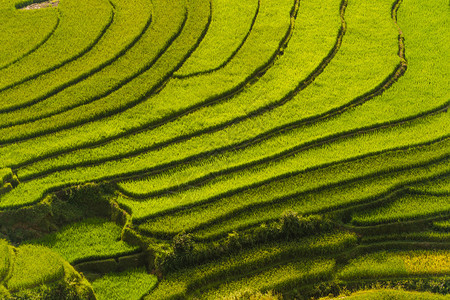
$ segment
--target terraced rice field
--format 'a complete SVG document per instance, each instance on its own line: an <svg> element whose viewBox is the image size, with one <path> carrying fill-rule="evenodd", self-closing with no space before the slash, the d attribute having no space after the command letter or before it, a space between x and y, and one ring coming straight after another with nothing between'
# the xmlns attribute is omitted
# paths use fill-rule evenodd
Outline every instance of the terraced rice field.
<svg viewBox="0 0 450 300"><path fill-rule="evenodd" d="M0 299L247 299L252 295L257 299L301 299L346 296L350 299L448 299L450 290L450 118L447 112L450 100L450 9L448 1L440 0L91 0L30 1L0 0Z"/></svg>

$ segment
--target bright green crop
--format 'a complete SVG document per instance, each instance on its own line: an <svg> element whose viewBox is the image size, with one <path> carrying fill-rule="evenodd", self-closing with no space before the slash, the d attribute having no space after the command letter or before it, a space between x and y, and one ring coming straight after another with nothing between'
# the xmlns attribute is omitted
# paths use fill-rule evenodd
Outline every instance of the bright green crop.
<svg viewBox="0 0 450 300"><path fill-rule="evenodd" d="M2 29L0 33L0 40L2 44L0 48L0 70L17 62L21 59L35 51L40 47L47 42L59 25L59 17L56 9L46 9L25 11L17 10L14 5L17 1L3 1L0 5L0 24L2 24Z"/></svg>
<svg viewBox="0 0 450 300"><path fill-rule="evenodd" d="M246 44L227 67L218 72L185 80L172 80L167 85L158 95L158 99L151 98L146 101L147 96L159 87L171 73L172 68L177 68L201 35L209 16L207 1L202 1L192 6L188 16L188 20L181 36L171 46L176 50L174 54L169 48L153 67L120 89L105 97L85 105L57 115L28 124L18 125L7 129L0 129L3 141L10 141L38 135L81 124L91 120L119 112L140 102L148 107L139 108L140 113L152 111L152 114L146 114L146 117L153 117L147 122L154 122L171 117L176 111L185 110L193 106L231 92L238 86L251 78L251 75L269 63L271 58L275 54L280 42L272 37L285 35L290 27L290 19L289 14L292 1L284 0L283 5L278 1L268 5L267 9L261 8L258 20ZM267 24L271 24L271 30L267 30ZM137 114L132 119L139 119ZM175 91L177 96L173 97ZM208 89L203 88L208 85Z"/></svg>
<svg viewBox="0 0 450 300"><path fill-rule="evenodd" d="M148 274L144 267L137 269L132 269L119 273L111 273L95 280L92 284L95 293L98 300L106 300L115 299L119 300L140 299L144 295L157 286L158 281L155 275Z"/></svg>
<svg viewBox="0 0 450 300"><path fill-rule="evenodd" d="M446 194L450 194L450 175L448 175L435 180L430 181L420 184L412 186L411 188L415 190L422 191L430 193Z"/></svg>
<svg viewBox="0 0 450 300"><path fill-rule="evenodd" d="M243 277L233 281L226 281L219 285L211 287L202 294L202 298L207 299L219 299L241 291L244 291L251 287L258 290L265 290L279 289L293 287L306 283L311 283L329 278L334 268L335 262L330 259L317 259L311 260L308 258L300 258L298 262L294 262L285 264L281 264L268 270L262 271L247 277Z"/></svg>
<svg viewBox="0 0 450 300"><path fill-rule="evenodd" d="M407 291L395 289L370 289L372 290L361 291L355 292L348 296L335 298L328 298L331 299L360 300L382 300L401 299L408 300L406 299L425 300L446 300L450 299L448 295L446 296L438 294L427 292L419 292Z"/></svg>
<svg viewBox="0 0 450 300"><path fill-rule="evenodd" d="M323 260L305 261L305 258L319 253L325 254L344 250L349 241L354 241L355 236L347 233L331 233L329 234L303 239L299 241L269 243L244 250L239 253L223 257L213 261L200 264L190 268L171 273L164 280L159 283L158 287L149 294L147 299L155 299L167 297L170 295L185 295L188 293L193 293L197 290L202 293L201 288L209 283L214 282L214 288L224 282L227 277L240 277L244 281L252 278L242 278L242 270L258 274L264 274L264 270L269 271L264 275L260 275L260 279L282 270L275 267L278 264L288 261L297 261L297 267L307 266L313 267L315 262L326 262ZM279 281L287 282L289 278L294 279L294 274L290 277L285 273L285 277ZM303 268L299 268L298 272L306 275ZM334 262L329 261L332 266ZM239 284L239 280L234 284Z"/></svg>
<svg viewBox="0 0 450 300"><path fill-rule="evenodd" d="M298 77L307 76L326 55L335 40L333 35L338 24L338 1L324 11L317 3L302 4L306 11L299 12L302 17L289 43L290 47L286 49L285 53L255 86L242 92L243 97L250 102L263 96L267 102L282 97L298 84ZM188 114L185 121L170 123L156 129L118 139L99 147L79 150L67 155L63 155L50 163L54 166L69 166L74 164L107 160L116 155L126 156L130 151L127 145L134 145L133 148L137 150L144 149L166 140L191 131L195 129L188 125L194 121ZM31 140L28 147L13 146L4 152L0 151L6 162L13 160L18 163L31 159L48 151L58 150L75 144L79 142L72 136L70 140L58 135L48 137L45 142L39 138L35 142ZM319 29L328 33L322 43L316 43L316 33ZM315 15L320 12L320 23L312 28L306 28L308 23L316 22ZM219 118L208 119L208 115L202 115L201 119L206 123ZM235 111L228 113L219 111L217 115L231 116ZM325 26L332 20L336 25L329 28ZM92 137L91 132L87 131L83 133L87 138ZM11 152L20 151L20 155L10 156ZM106 129L110 132L118 129L111 126ZM286 89L278 89L281 84L286 85ZM277 73L287 74L278 78ZM301 69L296 68L297 65L303 65ZM307 53L308 49L315 50ZM67 145L62 141L68 141ZM58 141L53 140L58 137ZM307 55L303 55L306 51Z"/></svg>
<svg viewBox="0 0 450 300"><path fill-rule="evenodd" d="M11 277L7 281L6 286L10 291L14 291L34 287L45 283L54 281L63 278L65 273L63 263L64 265L64 261L60 256L41 246L27 245L23 245L18 248L14 260Z"/></svg>
<svg viewBox="0 0 450 300"><path fill-rule="evenodd" d="M103 0L96 0L88 2L76 1L61 1L57 9L60 10L60 24L48 41L32 53L19 61L0 71L0 91L36 77L61 66L68 62L78 58L90 50L103 35L111 23L112 19L112 7L109 1ZM11 102L0 102L0 111L11 106Z"/></svg>
<svg viewBox="0 0 450 300"><path fill-rule="evenodd" d="M87 219L80 222L63 227L58 232L49 234L39 239L31 241L32 244L45 246L49 248L53 251L60 254L63 258L72 263L79 261L107 258L134 252L137 250L137 247L131 246L120 240L121 232L122 228L112 222L100 219Z"/></svg>
<svg viewBox="0 0 450 300"><path fill-rule="evenodd" d="M3 282L7 276L10 271L10 265L11 267L13 257L11 257L12 251L9 246L6 240L1 239L0 242L0 282Z"/></svg>
<svg viewBox="0 0 450 300"><path fill-rule="evenodd" d="M289 176L301 171L323 166L330 163L334 163L368 154L373 154L377 151L385 151L399 147L413 146L410 143L412 136L419 142L419 135L422 130L422 142L433 141L430 129L439 124L446 124L437 117L433 123L424 122L420 126L396 128L361 135L357 137L336 142L309 149L291 156L271 161L261 165L257 165L251 168L246 168L222 177L218 177L207 184L180 193L165 195L161 197L150 198L143 201L132 201L127 204L137 208L135 214L142 216L144 212L148 214L159 212L179 206L191 205L227 193L231 190L235 190ZM436 154L436 157L445 155L448 138L436 152L423 153L425 162ZM442 133L437 132L435 138L440 138ZM371 165L371 168L377 169L382 166ZM408 163L398 163L398 167ZM446 118L445 113L441 116ZM143 208L147 206L149 210ZM133 165L136 166L137 160Z"/></svg>
<svg viewBox="0 0 450 300"><path fill-rule="evenodd" d="M183 65L174 75L176 76L191 76L194 74L209 72L224 66L239 50L249 34L259 10L259 0L243 1L216 0L212 2L212 21L207 33L197 49L193 52L189 58Z"/></svg>
<svg viewBox="0 0 450 300"><path fill-rule="evenodd" d="M359 225L371 225L379 223L392 222L403 220L427 217L441 213L447 213L450 209L449 195L436 196L424 194L416 194L412 193L400 197L385 205L372 210L357 213L353 215L352 222Z"/></svg>
<svg viewBox="0 0 450 300"><path fill-rule="evenodd" d="M88 107L91 107L93 111L102 111L103 115L107 105L115 105L114 103L120 102L124 99L132 99L137 100L131 96L139 94L140 100L147 93L152 85L151 82L158 83L163 77L171 73L166 69L173 63L180 63L173 58L176 57L183 58L189 49L187 41L194 43L198 37L192 29L196 29L197 34L201 34L202 27L196 17L203 18L201 22L206 22L206 12L202 6L202 10L192 8L198 14L197 16L191 13L192 17L188 20L182 34L161 57L152 68L128 84L118 91L90 105L79 108L84 114L88 113ZM163 113L158 107L146 108L139 105L119 115L124 117L119 121L115 116L99 122L103 125L91 132L83 126L75 130L81 133L81 138L93 141L91 134L95 132L96 138L93 140L98 140L99 134L104 137L109 136L111 132L125 131L135 121L148 117L159 118ZM261 20L262 23L260 27L265 27L262 24L266 21L272 24L270 32L265 32L262 28L258 31L255 26L255 38L248 37L248 42L253 41L253 46L248 46L247 55L242 51L239 52L242 56L239 61L245 60L257 44L261 43L267 39L272 39L274 35L286 32L289 26L289 12L293 2L285 0L283 7L279 7L274 3L266 8L266 18ZM272 54L276 51L279 41L275 39L275 42L266 44L265 52L260 48L260 56L254 56L252 60L244 65L253 70L262 64L259 63L267 62ZM205 93L206 91L202 86L208 82L203 82L197 78L176 81L178 87L187 85L192 86L192 90L196 89L200 92ZM244 68L238 61L233 65L229 65L227 71L222 69L219 73L226 77L227 76L235 75L236 69ZM144 102L151 105L161 105L161 108L172 110L172 106L166 101L151 98ZM79 115L72 111L65 115L71 115L67 118L57 117L63 124ZM53 128L50 130L55 132L53 120L55 120L51 118L38 123L41 124L46 123L48 128ZM74 145L77 141L77 134L71 133L69 144ZM31 126L33 131L39 131L40 124L29 124L28 127ZM210 76L220 76L211 74L208 77L210 82L221 82L218 78L213 78ZM12 128L2 130L9 135L16 135ZM53 145L58 147L64 145L63 139L59 139L57 143ZM232 86L241 81L236 77ZM223 87L217 83L218 88L223 89ZM192 101L188 101L184 104L192 104ZM187 90L184 97L189 97ZM125 128L120 123L124 121ZM170 101L176 100L172 96ZM148 111L152 111L152 114L147 114ZM284 20L281 24L279 19ZM261 8L261 14L264 9ZM31 133L28 130L27 135ZM239 59L236 55L235 59ZM145 87L145 91L141 90ZM272 12L275 12L273 17ZM195 80L198 83L194 84ZM112 100L112 97L117 100Z"/></svg>
<svg viewBox="0 0 450 300"><path fill-rule="evenodd" d="M410 39L422 39L427 29L436 31L436 35L427 35L427 37L433 38L435 43L432 48L428 43L413 43L408 49L409 68L405 75L390 89L386 91L381 96L369 101L363 105L350 110L337 117L304 126L288 134L281 133L267 141L265 146L258 146L260 154L256 154L252 149L252 158L266 157L269 151L282 151L294 145L299 145L299 141L306 143L315 139L321 139L331 135L384 123L388 124L402 118L407 118L442 106L448 103L445 90L440 88L433 89L433 96L428 95L428 89L423 85L430 80L436 81L436 87L447 86L449 76L445 76L446 69L424 68L436 55L437 50L442 57L445 55L443 40L439 38L442 26L429 27L425 28L415 26L403 30L410 35ZM241 155L240 165L248 161L239 151L237 155L231 153L216 159L197 163L201 166L195 166L174 171L176 177L175 181L172 173L168 176L154 176L145 181L138 181L134 183L127 183L122 186L131 192L145 194L194 180L192 174L197 173L196 169L205 169L211 170L211 166L217 167L221 162L226 163L229 168L231 160L237 161ZM260 132L261 128L272 122L274 127L285 120L280 118L267 118L251 124L239 131L226 130L222 135L216 134L216 144L230 136L236 139L236 135L240 137L249 136L250 129L254 128ZM433 21L444 23L445 15L441 15ZM209 141L204 137L199 137L199 143ZM408 99L418 99L413 102ZM203 119L209 119L205 115Z"/></svg>
<svg viewBox="0 0 450 300"><path fill-rule="evenodd" d="M136 59L137 58L129 48L135 46L147 31L151 20L152 6L145 0L122 1L113 1L114 6L112 23L99 41L94 45L92 49L78 59L66 64L62 67L38 77L34 80L24 83L1 93L2 103L11 103L11 107L26 107L3 114L0 123L0 128L32 121L56 113L74 105L81 105L86 99L79 103L81 97L75 97L74 89L79 95L82 89L90 88L93 97L98 90L93 84L86 84L94 81L105 89L113 84L112 79L121 80L120 76L115 77L113 72L104 71L94 77L93 75L105 68L123 55L130 55ZM88 81L80 85L75 85L84 80ZM84 95L88 91L82 91ZM123 72L124 78L127 73ZM103 77L103 81L98 80Z"/></svg>
<svg viewBox="0 0 450 300"><path fill-rule="evenodd" d="M214 205L218 212L213 213L205 211L200 208L192 210L192 214L181 215L177 222L186 221L191 222L188 226L202 225L204 227L195 234L204 238L223 234L239 228L243 228L278 219L285 210L291 209L303 214L319 213L378 200L388 197L406 185L438 176L446 172L449 159L437 164L393 173L352 182L346 184L340 183L326 189L291 195L283 197L283 193L277 194L277 190L272 190L270 184L267 188L262 188L239 195L242 197L251 196L253 201L260 204L247 207L244 206L249 200L243 205L236 201L237 197L232 198L233 206L226 204L231 199L226 197L222 203L218 202ZM163 228L156 229L151 222L149 229L159 231ZM168 232L172 233L178 228L171 228ZM203 216L202 222L197 221L199 216ZM302 185L302 181L291 184ZM173 220L176 220L177 215L173 214Z"/></svg>
<svg viewBox="0 0 450 300"><path fill-rule="evenodd" d="M450 270L450 262L448 259L449 251L414 251L384 252L369 254L353 260L338 274L338 278L346 280L357 279L361 279L383 277L398 277L412 275L430 275L447 274Z"/></svg>

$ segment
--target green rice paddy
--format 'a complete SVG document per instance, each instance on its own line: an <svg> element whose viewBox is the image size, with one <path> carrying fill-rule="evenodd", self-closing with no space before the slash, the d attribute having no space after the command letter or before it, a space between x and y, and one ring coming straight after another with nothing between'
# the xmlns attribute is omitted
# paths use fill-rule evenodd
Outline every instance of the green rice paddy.
<svg viewBox="0 0 450 300"><path fill-rule="evenodd" d="M450 13L448 1L440 0L321 0L98 0L0 1L0 299L419 299L448 299L450 292L449 98L450 92Z"/></svg>

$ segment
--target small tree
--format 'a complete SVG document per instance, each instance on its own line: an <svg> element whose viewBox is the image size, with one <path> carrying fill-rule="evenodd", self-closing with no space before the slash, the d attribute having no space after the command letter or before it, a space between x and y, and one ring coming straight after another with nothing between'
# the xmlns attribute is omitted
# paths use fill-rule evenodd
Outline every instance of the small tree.
<svg viewBox="0 0 450 300"><path fill-rule="evenodd" d="M233 251L237 251L241 249L242 247L241 242L241 238L238 232L234 231L230 233L229 232L225 243L225 244L228 249L229 250Z"/></svg>
<svg viewBox="0 0 450 300"><path fill-rule="evenodd" d="M192 251L194 247L194 243L190 234L188 234L184 231L178 233L173 239L172 245L174 253L177 254L183 254L188 253Z"/></svg>
<svg viewBox="0 0 450 300"><path fill-rule="evenodd" d="M281 294L274 293L273 291L269 291L265 293L261 293L260 291L254 289L248 288L245 289L232 294L227 297L223 298L226 300L282 300L283 298Z"/></svg>
<svg viewBox="0 0 450 300"><path fill-rule="evenodd" d="M280 230L283 235L288 239L296 237L302 234L303 232L302 223L298 215L295 211L289 210L288 211L284 211L281 217L280 222L281 223Z"/></svg>

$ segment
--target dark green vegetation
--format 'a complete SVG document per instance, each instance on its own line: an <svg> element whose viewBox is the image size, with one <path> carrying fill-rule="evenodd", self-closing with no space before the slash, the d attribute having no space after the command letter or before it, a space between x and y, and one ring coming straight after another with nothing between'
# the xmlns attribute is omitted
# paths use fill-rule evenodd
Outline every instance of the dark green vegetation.
<svg viewBox="0 0 450 300"><path fill-rule="evenodd" d="M354 293L346 297L339 297L339 299L358 300L408 300L412 299L417 300L433 300L431 299L443 300L450 299L450 295L444 296L431 293L427 292L416 292L406 291L394 289L370 289L372 290L363 291ZM325 299L336 299L334 298L322 298Z"/></svg>
<svg viewBox="0 0 450 300"><path fill-rule="evenodd" d="M448 299L450 287L450 120L448 115L450 76L450 10L446 0L275 0L61 0L57 6L32 10L19 10L36 1L1 0L0 7L0 229L0 299L185 299L309 298L346 296L350 299Z"/></svg>
<svg viewBox="0 0 450 300"><path fill-rule="evenodd" d="M13 247L4 240L0 240L0 278L2 285L0 289L0 295L2 299L8 298L19 299L37 299L44 298L61 299L73 297L79 297L85 299L91 299L95 298L92 288L89 282L77 272L75 271L73 267L57 254L46 248L41 246L25 245L18 247Z"/></svg>

